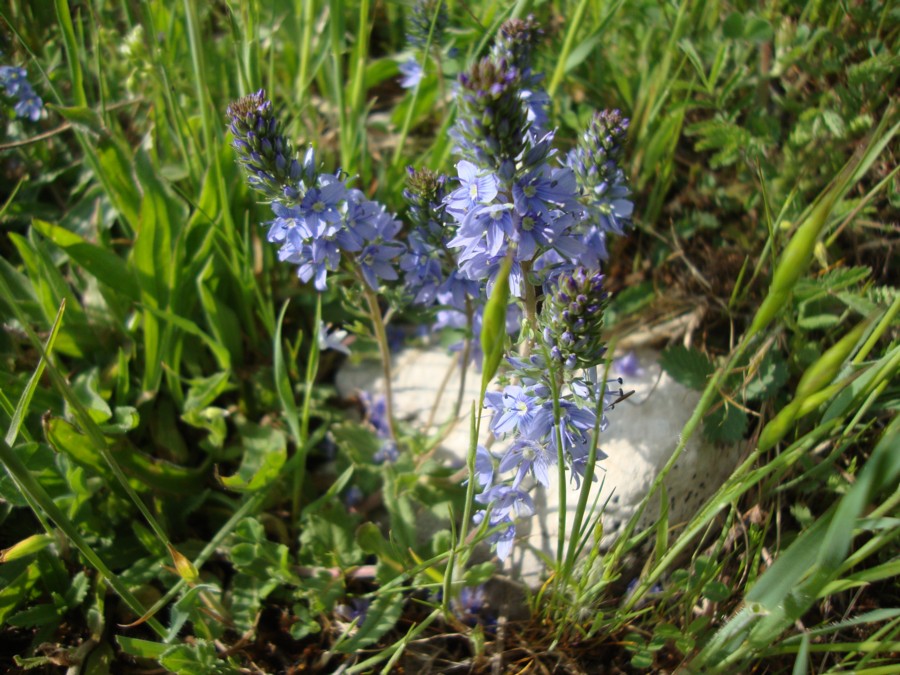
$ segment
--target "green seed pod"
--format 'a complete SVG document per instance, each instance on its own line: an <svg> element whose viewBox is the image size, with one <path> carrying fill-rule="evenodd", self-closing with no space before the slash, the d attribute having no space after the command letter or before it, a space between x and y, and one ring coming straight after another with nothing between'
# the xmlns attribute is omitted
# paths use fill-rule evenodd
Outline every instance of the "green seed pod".
<svg viewBox="0 0 900 675"><path fill-rule="evenodd" d="M803 374L797 388L795 395L795 399L803 399L820 390L831 383L851 354L871 322L871 318L867 318L856 326L840 340L822 354L816 362L809 366Z"/></svg>
<svg viewBox="0 0 900 675"><path fill-rule="evenodd" d="M174 562L175 568L177 572L188 584L195 584L199 578L199 572L192 562L186 557L175 549L170 543L168 546L169 552Z"/></svg>
<svg viewBox="0 0 900 675"><path fill-rule="evenodd" d="M798 416L801 401L795 400L786 406L771 420L766 424L761 433L757 444L760 452L766 452L776 445L790 430Z"/></svg>
<svg viewBox="0 0 900 675"><path fill-rule="evenodd" d="M812 258L816 242L827 221L839 193L835 187L831 192L827 193L805 221L799 227L783 251L774 273L768 294L756 314L747 335L752 335L765 329L778 314L787 302L796 283L806 271Z"/></svg>
<svg viewBox="0 0 900 675"><path fill-rule="evenodd" d="M497 370L504 354L507 334L506 329L506 316L509 297L509 283L508 279L512 262L508 256L504 261L496 279L489 298L484 310L481 333L481 343L483 355L482 372L482 398Z"/></svg>
<svg viewBox="0 0 900 675"><path fill-rule="evenodd" d="M36 553L44 549L51 544L54 540L52 536L45 534L35 534L24 539L11 547L0 551L0 563L10 562Z"/></svg>

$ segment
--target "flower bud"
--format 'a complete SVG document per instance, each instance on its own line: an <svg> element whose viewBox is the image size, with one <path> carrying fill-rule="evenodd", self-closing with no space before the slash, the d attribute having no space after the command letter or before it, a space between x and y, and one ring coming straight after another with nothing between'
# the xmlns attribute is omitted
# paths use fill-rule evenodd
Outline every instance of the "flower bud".
<svg viewBox="0 0 900 675"><path fill-rule="evenodd" d="M561 274L556 283L556 289L545 299L541 316L542 336L553 360L563 362L568 369L579 367L586 368L596 365L602 361L605 349L600 339L602 329L603 311L607 297L603 287L603 275L598 272L590 272L580 265L570 272Z"/></svg>

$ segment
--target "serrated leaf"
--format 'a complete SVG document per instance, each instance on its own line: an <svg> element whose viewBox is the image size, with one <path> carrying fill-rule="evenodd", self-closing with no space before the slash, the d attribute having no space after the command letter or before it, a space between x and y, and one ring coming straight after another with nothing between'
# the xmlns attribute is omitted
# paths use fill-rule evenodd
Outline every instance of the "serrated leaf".
<svg viewBox="0 0 900 675"><path fill-rule="evenodd" d="M705 437L712 442L727 443L736 443L744 437L749 421L747 414L742 410L731 404L724 404L708 415L704 420L703 432Z"/></svg>
<svg viewBox="0 0 900 675"><path fill-rule="evenodd" d="M135 657L156 660L171 647L165 644L151 641L117 635L116 640L124 653Z"/></svg>
<svg viewBox="0 0 900 675"><path fill-rule="evenodd" d="M756 376L751 379L744 391L744 399L748 401L753 400L763 400L771 397L784 386L789 376L789 372L786 364L780 353L770 350L766 354L760 363Z"/></svg>
<svg viewBox="0 0 900 675"><path fill-rule="evenodd" d="M344 568L360 564L365 555L357 543L355 535L358 518L348 512L339 500L331 500L312 514L304 514L302 532L300 536L301 550L300 554L304 561L311 564L338 566Z"/></svg>
<svg viewBox="0 0 900 675"><path fill-rule="evenodd" d="M663 351L660 357L660 365L671 377L684 386L698 390L704 390L708 378L715 371L715 367L706 356L697 350L687 348L681 345L676 345Z"/></svg>

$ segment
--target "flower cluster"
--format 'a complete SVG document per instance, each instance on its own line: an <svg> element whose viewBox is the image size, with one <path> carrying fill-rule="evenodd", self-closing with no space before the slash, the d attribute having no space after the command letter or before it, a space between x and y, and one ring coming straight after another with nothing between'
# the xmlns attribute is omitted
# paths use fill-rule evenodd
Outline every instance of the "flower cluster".
<svg viewBox="0 0 900 675"><path fill-rule="evenodd" d="M532 72L529 61L539 32L532 20L506 22L490 55L474 64L460 79L458 120L451 132L462 160L456 166L460 186L444 199L445 206L456 222L456 235L448 245L458 250L459 269L469 280L488 280L488 292L504 258L511 254L510 288L515 296L524 298L525 284L537 281L528 277L529 272L542 274L539 284L562 269L582 265L595 270L606 253L596 209L584 200L585 185L573 168L559 163L552 145L554 131L546 131L546 97L539 85L540 78ZM585 164L595 156L582 153Z"/></svg>
<svg viewBox="0 0 900 675"><path fill-rule="evenodd" d="M521 300L508 305L506 332L519 335L519 356L510 356L505 387L485 394L485 407L493 414L490 427L500 449L477 448L473 481L479 486L474 521L485 526L501 560L510 556L519 523L534 514L533 486L548 487L563 470L577 489L593 476L593 462L606 456L598 447L599 434L607 428L606 413L623 394L621 380L605 383L597 371L607 352L600 338L607 296L601 269L608 257L606 236L623 233L634 210L622 165L628 122L618 111L596 113L575 148L561 157L553 147L554 135L548 120L549 99L531 62L542 32L531 17L504 22L489 53L460 75L455 93L459 112L451 132L457 156L453 178L424 169L409 169L405 194L408 226L401 237L399 221L336 173L321 172L311 148L300 161L262 91L238 100L228 109L235 150L252 186L270 201L275 217L269 224L268 240L279 245L279 257L297 265L299 277L324 291L328 273L346 269L374 290L382 281L402 278L407 302L434 311L434 329L462 329L468 337L459 348L480 364L480 335L485 303L508 259L510 294ZM408 39L415 50L438 44L446 21L442 0L419 0L411 13ZM394 461L399 451L391 429L390 390L383 399L364 398L368 423L382 442L374 461ZM408 85L422 76L418 61L404 65ZM323 345L341 349L344 341L325 333ZM492 333L496 328L503 314L492 314Z"/></svg>
<svg viewBox="0 0 900 675"><path fill-rule="evenodd" d="M602 233L612 232L622 235L625 227L629 223L633 212L633 204L628 198L630 190L621 164L629 122L618 110L595 113L588 128L582 136L578 145L567 154L566 163L575 173L583 193L582 200L591 215L590 220L597 225Z"/></svg>
<svg viewBox="0 0 900 675"><path fill-rule="evenodd" d="M360 190L349 187L339 173L332 174L319 172L312 147L308 150L301 164L295 157L291 143L283 134L270 102L261 90L234 102L228 109L234 149L252 187L261 192L270 200L275 219L269 223L268 241L280 245L279 258L297 265L299 278L305 282L312 280L317 290L325 291L328 272L338 271L344 253L353 254L352 265L372 290L377 290L380 280L394 280L399 278L393 262L406 250L396 237L402 225L382 205L365 197Z"/></svg>
<svg viewBox="0 0 900 675"><path fill-rule="evenodd" d="M27 73L25 68L9 66L0 66L0 83L8 96L18 99L13 109L18 117L28 119L35 123L40 118L43 108L43 101L36 93L27 79Z"/></svg>
<svg viewBox="0 0 900 675"><path fill-rule="evenodd" d="M582 377L570 379L568 393L559 395L555 402L551 378L558 378L558 370L538 354L526 360L510 358L518 384L507 384L501 391L487 392L485 406L493 413L490 429L497 440L511 441L501 453L478 456L476 466L479 483L487 487L475 499L487 508L475 514L475 523L481 523L487 516L491 528L501 526L488 539L497 546L497 555L504 561L511 551L516 532L517 522L534 514L533 501L527 491L534 486L550 487L553 469L562 458L577 489L585 476L596 434L605 430L609 424L605 414L623 393L620 379L603 387L597 380L597 368L588 368ZM597 447L594 459L602 460L606 455ZM496 472L492 464L497 459Z"/></svg>
<svg viewBox="0 0 900 675"><path fill-rule="evenodd" d="M451 134L456 142L458 187L445 195L443 203L455 233L446 246L456 252L460 272L469 279L485 283L487 294L505 258L513 260L508 279L511 293L527 303L538 294L528 286L544 288L541 316L523 337L534 353L522 358L511 358L510 382L502 390L487 393L485 405L493 414L490 430L506 446L494 454L479 448L475 471L483 490L474 499L485 508L475 513L475 522L487 525L498 556L504 561L512 550L517 524L534 513L534 503L528 491L537 484L548 488L556 471L568 470L577 489L585 479L592 456L595 461L606 456L595 444L608 423L606 413L622 393L621 381L602 383L596 371L606 352L600 338L606 297L600 267L607 258L606 237L609 232L621 234L633 211L621 163L627 123L617 111L597 114L575 148L561 162L552 146L555 133L547 127L548 98L530 62L541 33L532 18L505 22L488 56L460 77L458 93L459 115Z"/></svg>

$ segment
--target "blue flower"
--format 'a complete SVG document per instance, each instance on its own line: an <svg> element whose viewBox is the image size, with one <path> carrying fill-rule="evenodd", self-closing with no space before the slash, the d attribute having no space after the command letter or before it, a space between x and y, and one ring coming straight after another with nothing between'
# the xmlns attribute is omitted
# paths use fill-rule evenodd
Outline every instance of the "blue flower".
<svg viewBox="0 0 900 675"><path fill-rule="evenodd" d="M402 254L405 249L402 245L396 244L370 244L364 247L358 257L359 268L370 288L377 291L379 284L379 279L394 280L399 277L392 261Z"/></svg>
<svg viewBox="0 0 900 675"><path fill-rule="evenodd" d="M28 119L34 122L39 121L43 108L43 101L36 93L27 79L27 71L23 68L8 66L0 66L0 83L4 88L8 96L17 98L18 100L14 107L14 111L18 117Z"/></svg>
<svg viewBox="0 0 900 675"><path fill-rule="evenodd" d="M341 220L339 206L346 196L346 189L342 182L334 181L317 188L310 188L304 196L297 210L299 214L301 232L304 239L313 239L337 233L328 229L328 228Z"/></svg>
<svg viewBox="0 0 900 675"><path fill-rule="evenodd" d="M338 351L350 356L350 350L345 341L348 335L347 331L336 329L329 333L330 326L326 326L323 321L320 325L318 336L318 343L320 351L331 350Z"/></svg>
<svg viewBox="0 0 900 675"><path fill-rule="evenodd" d="M401 87L408 89L416 88L424 76L424 70L421 64L415 59L411 58L398 66L402 76L400 83Z"/></svg>
<svg viewBox="0 0 900 675"><path fill-rule="evenodd" d="M427 306L433 303L437 298L438 289L444 281L439 257L441 252L425 242L417 230L409 234L409 249L401 258L399 263L400 267L405 273L405 283L408 290L414 295L413 303Z"/></svg>
<svg viewBox="0 0 900 675"><path fill-rule="evenodd" d="M525 476L530 471L537 482L546 488L550 488L550 467L556 463L556 456L550 453L546 442L534 440L526 437L519 437L510 447L500 462L498 470L501 474L515 469L516 473L511 486L517 488Z"/></svg>
<svg viewBox="0 0 900 675"><path fill-rule="evenodd" d="M492 202L498 193L498 185L496 177L492 173L482 171L474 164L466 160L462 160L456 165L460 183L460 187L449 194L445 200L447 211L465 215L472 209Z"/></svg>
<svg viewBox="0 0 900 675"><path fill-rule="evenodd" d="M492 484L494 471L493 459L489 451L483 446L479 444L476 449L475 468L475 475L476 483L486 488Z"/></svg>
<svg viewBox="0 0 900 675"><path fill-rule="evenodd" d="M536 396L533 390L527 390L517 385L507 385L502 392L487 392L485 396L485 406L493 410L494 414L490 427L495 436L500 437L508 433L517 433L528 434L537 414L542 408L544 401Z"/></svg>

